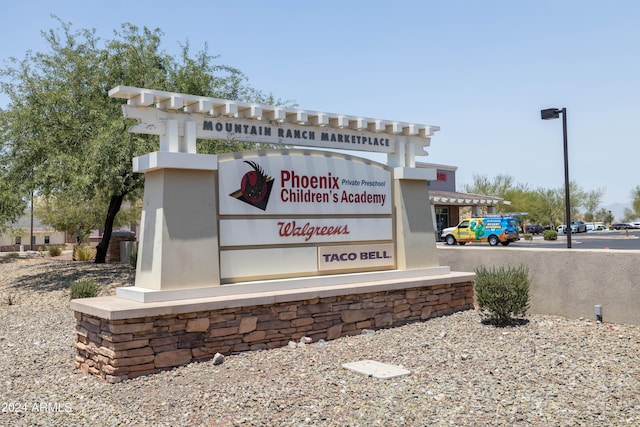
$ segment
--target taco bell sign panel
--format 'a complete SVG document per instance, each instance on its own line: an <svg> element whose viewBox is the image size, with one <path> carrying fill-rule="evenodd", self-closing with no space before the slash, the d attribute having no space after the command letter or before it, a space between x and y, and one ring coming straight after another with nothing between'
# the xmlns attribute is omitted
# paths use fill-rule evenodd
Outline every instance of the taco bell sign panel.
<svg viewBox="0 0 640 427"><path fill-rule="evenodd" d="M391 242L387 244L354 245L332 246L324 246L318 248L318 271L324 271L360 268L391 267L395 266L394 246Z"/></svg>

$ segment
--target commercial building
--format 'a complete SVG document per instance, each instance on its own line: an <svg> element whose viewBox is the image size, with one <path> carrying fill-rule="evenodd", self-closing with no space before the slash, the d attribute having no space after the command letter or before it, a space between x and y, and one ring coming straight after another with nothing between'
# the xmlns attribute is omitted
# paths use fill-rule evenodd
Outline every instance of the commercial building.
<svg viewBox="0 0 640 427"><path fill-rule="evenodd" d="M439 236L441 231L445 228L457 225L460 220L460 209L466 207L471 207L471 216L477 216L482 213L494 213L496 205L505 204L510 204L510 202L498 197L466 193L456 191L456 175L457 167L446 165L430 163L416 162L416 167L423 168L435 169L437 180L428 181L430 203L433 209L432 213L437 231Z"/></svg>

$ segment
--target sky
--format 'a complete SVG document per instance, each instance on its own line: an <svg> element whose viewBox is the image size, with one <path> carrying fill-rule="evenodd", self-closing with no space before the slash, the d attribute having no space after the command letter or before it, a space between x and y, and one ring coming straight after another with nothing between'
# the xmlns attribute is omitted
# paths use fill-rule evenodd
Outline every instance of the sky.
<svg viewBox="0 0 640 427"><path fill-rule="evenodd" d="M415 1L405 0L245 1L193 0L186 2L136 0L122 1L33 0L3 4L0 27L3 34L0 59L24 58L26 52L49 50L40 32L60 27L53 15L72 24L72 29L94 29L103 40L110 40L123 22L164 31L163 49L174 55L186 41L194 53L208 45L209 52L218 56L218 63L241 69L252 87L308 110L437 126L442 129L433 136L427 155L417 161L457 166L457 189L474 182L472 177L505 175L530 188L564 188L562 120L541 121L540 109L567 108L569 176L585 191L604 190L602 205L630 204L632 188L640 184L638 175L640 122L640 2L633 0L573 0ZM6 106L7 98L0 98L0 106Z"/></svg>

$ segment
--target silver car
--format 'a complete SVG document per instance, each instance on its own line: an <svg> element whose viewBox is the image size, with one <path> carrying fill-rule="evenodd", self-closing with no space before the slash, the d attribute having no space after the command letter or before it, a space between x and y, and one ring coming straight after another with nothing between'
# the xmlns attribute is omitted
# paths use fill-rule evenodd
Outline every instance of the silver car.
<svg viewBox="0 0 640 427"><path fill-rule="evenodd" d="M574 233L578 233L587 232L587 228L585 223L582 221L572 221L571 224L571 232Z"/></svg>

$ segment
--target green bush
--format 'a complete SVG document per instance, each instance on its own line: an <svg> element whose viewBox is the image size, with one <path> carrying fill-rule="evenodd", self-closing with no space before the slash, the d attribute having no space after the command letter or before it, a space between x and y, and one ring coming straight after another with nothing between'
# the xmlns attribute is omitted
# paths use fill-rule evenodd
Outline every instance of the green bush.
<svg viewBox="0 0 640 427"><path fill-rule="evenodd" d="M499 325L505 325L513 322L517 316L524 316L529 307L529 288L530 284L528 266L522 265L514 268L510 266L506 268L502 267L488 269L481 265L475 268L476 277L474 285L477 302L482 314L486 319Z"/></svg>
<svg viewBox="0 0 640 427"><path fill-rule="evenodd" d="M524 240L532 240L533 236L531 233L524 233L523 236Z"/></svg>
<svg viewBox="0 0 640 427"><path fill-rule="evenodd" d="M62 252L62 248L59 246L51 246L48 248L48 252L49 256L54 257L60 256Z"/></svg>
<svg viewBox="0 0 640 427"><path fill-rule="evenodd" d="M21 255L17 252L11 252L6 255L9 258L17 258Z"/></svg>
<svg viewBox="0 0 640 427"><path fill-rule="evenodd" d="M88 245L82 244L78 244L74 246L73 253L73 261L90 261L94 259L94 250Z"/></svg>
<svg viewBox="0 0 640 427"><path fill-rule="evenodd" d="M99 285L95 281L88 279L79 279L70 284L70 295L71 299L96 297L99 292Z"/></svg>
<svg viewBox="0 0 640 427"><path fill-rule="evenodd" d="M543 233L543 239L546 240L557 240L558 233L554 230L545 230Z"/></svg>

